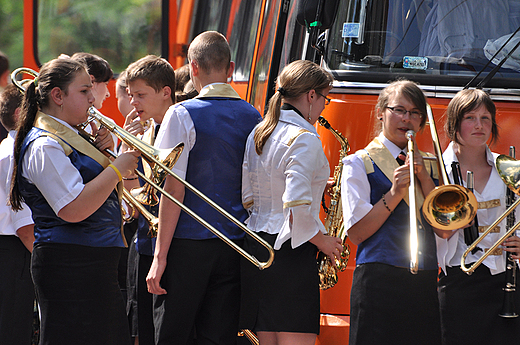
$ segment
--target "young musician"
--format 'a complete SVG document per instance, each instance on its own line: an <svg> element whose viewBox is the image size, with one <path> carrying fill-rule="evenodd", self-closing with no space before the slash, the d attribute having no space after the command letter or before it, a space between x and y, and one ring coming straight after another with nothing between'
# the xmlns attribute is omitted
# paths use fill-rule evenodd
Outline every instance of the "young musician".
<svg viewBox="0 0 520 345"><path fill-rule="evenodd" d="M130 99L130 104L134 109L126 115L125 129L153 147L160 126L166 112L174 103L175 74L171 65L164 59L153 55L149 55L129 65L126 71L126 82ZM135 281L130 284L135 287L130 291L127 310L132 321L133 334L138 338L139 345L155 345L154 336L155 332L153 321L153 295L147 291L146 277L152 263L155 244L155 238L151 235L148 220L138 214L133 216L137 218L138 226L136 234L135 245L131 246L129 269L129 276L135 277ZM146 183L134 176L125 180L125 186L128 190L142 186ZM151 179L151 169L147 163L140 160L138 169ZM158 206L148 207L147 208L154 216L158 216ZM147 121L147 128L142 127Z"/></svg>
<svg viewBox="0 0 520 345"><path fill-rule="evenodd" d="M159 208L159 228L153 262L147 278L148 290L157 295L154 301L154 318L156 329L156 344L185 344L196 335L197 343L235 344L237 335L240 293L240 255L228 245L166 198L162 196ZM191 43L188 52L191 78L195 87L199 93L197 97L177 104L169 109L162 123L155 145L161 148L173 147L180 142L184 143L184 150L173 171L240 221L244 221L248 216L241 203L241 172L245 143L248 135L261 118L258 112L249 104L241 99L226 81L233 73L234 66L229 45L225 37L218 32L210 31L199 34ZM232 241L241 244L245 233L212 207L188 190L172 176L167 176L164 188L167 192L203 218Z"/></svg>
<svg viewBox="0 0 520 345"><path fill-rule="evenodd" d="M470 276L460 269L462 255L468 247L463 228L453 231L447 239L437 237L437 252L439 264L442 269L439 281L439 297L441 312L443 344L493 344L516 343L520 338L520 318L503 318L499 316L502 308L506 283L506 252L513 253L512 258L518 261L520 250L520 239L516 236L509 237L504 244L491 253ZM477 89L459 91L447 107L446 132L451 141L443 156L448 175L453 178L452 162L459 162L462 180L466 184L467 171L472 171L474 176L474 194L478 202L478 210L477 215L480 233L482 232L506 211L506 186L499 175L495 165L495 160L498 154L491 152L489 146L498 140L499 133L496 121L496 109L492 100L484 91ZM465 261L467 267L477 260L507 231L505 219L478 244L479 250L468 254ZM520 314L520 294L518 290L509 293L513 295L514 303L510 307ZM516 212L516 221L520 220L520 213Z"/></svg>
<svg viewBox="0 0 520 345"><path fill-rule="evenodd" d="M34 221L35 241L32 258L31 271L41 312L41 324L40 343L45 344L128 344L130 340L122 295L118 285L117 272L120 249L126 245L121 232L122 227L120 198L115 188L123 178L132 174L137 165L137 152L124 153L111 163L101 151L107 144L103 137L95 147L81 137L74 128L88 119L88 110L94 102L91 79L84 65L71 59L54 59L42 66L39 76L26 87L22 111L22 118L15 143L14 154L15 160L10 198L13 209L19 210L23 201L30 207Z"/></svg>
<svg viewBox="0 0 520 345"><path fill-rule="evenodd" d="M332 76L313 62L300 60L286 66L278 78L277 91L271 99L264 119L248 137L243 167L242 200L251 215L247 222L248 227L273 246L276 251L274 262L268 269L261 271L244 259L242 265L242 285L241 328L254 330L257 334L261 344L314 344L319 330L320 300L318 270L316 262L317 251L321 250L334 261L342 251L341 239L326 235L326 230L319 218L321 197L330 174L329 165L314 125L326 105L330 101L327 97L333 80ZM267 250L248 235L245 239L245 249L259 259L267 256Z"/></svg>
<svg viewBox="0 0 520 345"><path fill-rule="evenodd" d="M406 131L418 132L424 128L426 120L426 97L414 82L402 80L392 83L381 91L375 110L376 117L381 124L381 132L367 147L345 158L341 184L344 221L350 240L358 246L351 295L350 337L349 344L440 344L440 322L436 287L437 267L434 231L423 218L411 220L418 222L418 238L419 242L418 259L418 274L410 273L410 207L420 208L425 196L435 187L431 165L424 162L420 151L415 149L413 168L417 182L415 188L417 205L409 205L408 197L411 168L408 163Z"/></svg>
<svg viewBox="0 0 520 345"><path fill-rule="evenodd" d="M0 145L0 177L3 181L0 185L0 197L3 201L0 205L0 278L0 334L0 344L14 344L27 345L31 344L33 332L34 306L34 288L30 273L30 260L34 239L34 228L30 210L26 205L18 212L14 212L6 203L9 194L12 169L14 161L13 154L14 141L16 134L16 127L19 120L20 108L23 96L14 84L9 84L0 95L0 123L9 130L8 137L3 140Z"/></svg>

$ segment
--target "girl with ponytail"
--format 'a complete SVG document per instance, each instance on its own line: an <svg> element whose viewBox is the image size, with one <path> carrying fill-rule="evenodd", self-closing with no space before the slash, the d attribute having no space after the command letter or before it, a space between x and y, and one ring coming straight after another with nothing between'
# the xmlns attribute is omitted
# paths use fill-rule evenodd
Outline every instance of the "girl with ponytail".
<svg viewBox="0 0 520 345"><path fill-rule="evenodd" d="M118 284L117 273L120 251L126 244L121 234L121 208L117 189L123 177L130 175L137 166L137 152L126 152L112 162L101 152L107 144L104 139L96 140L96 148L79 135L75 127L88 119L88 110L94 102L91 79L84 65L70 59L55 59L43 65L38 77L26 87L18 133L15 142L14 156L15 160L10 195L10 204L16 211L24 201L31 210L34 222L35 239L31 265L31 272L41 313L40 344L130 344L130 339L124 304ZM101 133L94 128L94 134Z"/></svg>
<svg viewBox="0 0 520 345"><path fill-rule="evenodd" d="M254 330L258 335L261 344L282 344L287 343L314 344L319 330L320 301L318 272L316 258L319 249L326 254L335 262L335 257L339 257L342 247L340 238L325 236L326 230L319 218L320 201L330 172L328 163L314 125L326 105L330 100L327 96L331 88L332 75L311 61L295 61L284 68L278 79L276 92L269 102L268 110L263 120L251 133L247 141L243 167L243 183L242 196L244 207L250 211L248 227L271 244L276 251L274 264L265 271L259 271L247 262L242 267L242 309L241 328ZM245 243L246 249L259 259L267 253L246 236Z"/></svg>

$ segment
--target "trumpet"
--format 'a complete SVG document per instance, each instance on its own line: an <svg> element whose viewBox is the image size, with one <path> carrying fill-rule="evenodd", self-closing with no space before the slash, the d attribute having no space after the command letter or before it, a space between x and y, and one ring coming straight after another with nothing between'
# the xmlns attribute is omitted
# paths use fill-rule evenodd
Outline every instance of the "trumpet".
<svg viewBox="0 0 520 345"><path fill-rule="evenodd" d="M415 186L414 157L414 140L415 133L412 129L406 132L406 137L408 141L408 155L410 170L409 200L410 216L410 263L410 272L413 274L417 274L418 270L418 235L417 218Z"/></svg>
<svg viewBox="0 0 520 345"><path fill-rule="evenodd" d="M520 197L515 202L511 204L503 214L484 232L471 244L463 254L461 258L461 269L470 276L476 269L488 256L520 227L520 221L516 223L499 239L480 258L469 267L467 267L465 262L468 255L495 227L513 212L520 203ZM509 189L515 194L520 195L520 168L517 160L506 155L500 155L495 159L495 164L499 175Z"/></svg>
<svg viewBox="0 0 520 345"><path fill-rule="evenodd" d="M443 159L434 119L430 105L427 105L427 113L439 171L439 184L443 183L430 192L426 197L423 204L422 209L423 214L427 222L432 226L441 230L453 230L463 228L472 221L476 214L478 204L474 195L471 191L462 186L449 183Z"/></svg>
<svg viewBox="0 0 520 345"><path fill-rule="evenodd" d="M252 255L248 253L224 235L201 217L172 196L156 183L136 169L136 174L188 214L260 269L264 269L270 266L274 259L274 249L268 243L246 227L245 225L222 208L187 182L174 173L171 168L178 158L183 147L183 143L178 144L173 150L160 150L153 147L140 140L120 127L111 119L103 115L96 108L92 107L88 109L89 117L88 122L97 121L100 125L105 127L131 148L137 150L141 153L141 157L149 164L155 175L168 174L175 178L187 188L236 225L242 230L252 237L269 251L269 259L265 262L261 262ZM11 73L11 78L14 84L25 93L25 88L16 79L17 74L24 73L37 77L38 73L28 68L18 68Z"/></svg>

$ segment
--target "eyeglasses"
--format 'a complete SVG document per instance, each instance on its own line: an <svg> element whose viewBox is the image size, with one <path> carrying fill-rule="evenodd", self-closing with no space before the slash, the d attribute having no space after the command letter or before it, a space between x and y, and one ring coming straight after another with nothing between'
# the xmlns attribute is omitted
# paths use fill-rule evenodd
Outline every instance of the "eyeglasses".
<svg viewBox="0 0 520 345"><path fill-rule="evenodd" d="M391 107L387 106L386 108L390 109L392 112L402 117L403 116L407 113L409 113L410 119L416 120L417 119L421 119L423 116L424 115L420 112L415 110L409 111L402 107Z"/></svg>
<svg viewBox="0 0 520 345"><path fill-rule="evenodd" d="M331 101L331 99L325 96L317 91L316 90L316 94L317 94L325 99L325 105L329 105Z"/></svg>

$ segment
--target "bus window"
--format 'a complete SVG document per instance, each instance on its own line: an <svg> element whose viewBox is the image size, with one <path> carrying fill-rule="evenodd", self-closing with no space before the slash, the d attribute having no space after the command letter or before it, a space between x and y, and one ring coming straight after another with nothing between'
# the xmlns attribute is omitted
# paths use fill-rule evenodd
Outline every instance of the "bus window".
<svg viewBox="0 0 520 345"><path fill-rule="evenodd" d="M265 106L268 92L267 88L270 87L269 82L269 74L272 54L273 54L278 15L280 10L281 0L277 0L275 1L268 1L265 6L264 20L262 22L260 42L258 43L257 64L252 77L253 81L251 92L250 103L258 109L262 114Z"/></svg>
<svg viewBox="0 0 520 345"><path fill-rule="evenodd" d="M114 71L118 72L126 68L128 64L148 54L161 55L161 0L122 1L104 0L94 0L90 1L74 0L65 1L53 0L38 0L37 26L38 34L37 38L39 63L43 63L57 57L62 53L70 55L76 52L83 51L99 55L108 61Z"/></svg>
<svg viewBox="0 0 520 345"><path fill-rule="evenodd" d="M227 36L231 49L232 59L235 63L235 70L233 76L234 82L246 82L249 80L250 72L253 56L259 17L262 1L240 1L239 8L230 19L232 26L231 34Z"/></svg>
<svg viewBox="0 0 520 345"><path fill-rule="evenodd" d="M198 0L193 12L193 22L191 34L190 36L192 39L202 32L211 30L212 31L216 31L225 34L226 32L232 0L213 0L209 1L203 0Z"/></svg>
<svg viewBox="0 0 520 345"><path fill-rule="evenodd" d="M325 61L330 68L338 71L339 80L385 82L400 75L419 81L423 80L436 85L455 85L462 86L479 72L484 69L484 77L520 39L520 33L515 36L494 62L485 67L496 51L515 31L520 24L520 0L481 1L477 0L390 0L382 1L354 0L340 0L337 16L333 26L330 30ZM520 49L499 70L492 82L497 87L517 86L520 75Z"/></svg>

